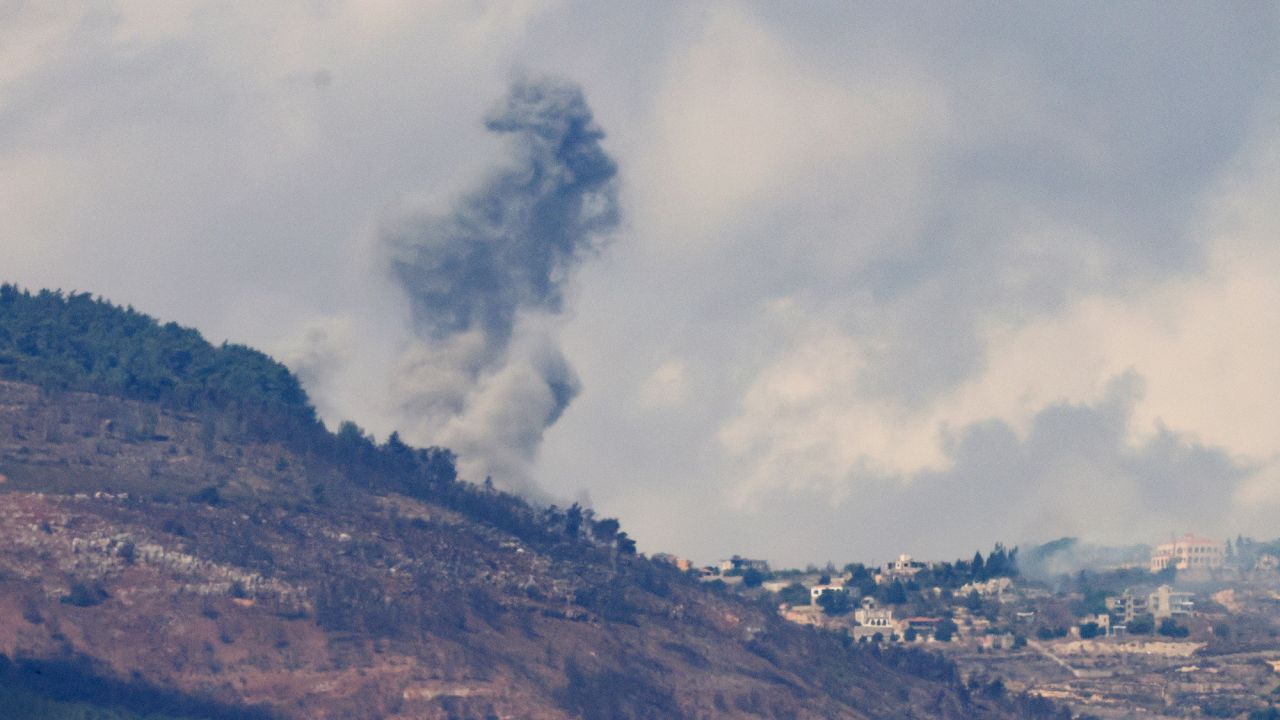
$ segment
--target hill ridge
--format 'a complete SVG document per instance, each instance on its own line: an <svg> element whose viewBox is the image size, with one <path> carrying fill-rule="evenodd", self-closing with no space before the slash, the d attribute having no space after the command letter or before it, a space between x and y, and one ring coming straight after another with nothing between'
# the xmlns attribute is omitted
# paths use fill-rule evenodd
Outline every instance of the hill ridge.
<svg viewBox="0 0 1280 720"><path fill-rule="evenodd" d="M378 445L352 425L297 441L232 420L243 405L196 407L87 391L70 383L31 384L0 374L0 486L0 614L0 654L45 663L92 657L96 673L231 705L260 706L281 718L385 718L932 717L1011 717L1010 709L991 700L969 698L950 664L924 652L859 648L838 636L786 624L774 610L707 589L675 569L640 556L616 522L579 508L536 507L515 496L457 480L448 450L410 448L393 437ZM21 322L8 313L35 295L0 290L0 353L14 354L40 316L30 311ZM30 367L29 358L49 360L63 373L86 347L53 337L55 322L45 324L40 352L7 367ZM90 301L45 296L41 303L67 308Z"/></svg>

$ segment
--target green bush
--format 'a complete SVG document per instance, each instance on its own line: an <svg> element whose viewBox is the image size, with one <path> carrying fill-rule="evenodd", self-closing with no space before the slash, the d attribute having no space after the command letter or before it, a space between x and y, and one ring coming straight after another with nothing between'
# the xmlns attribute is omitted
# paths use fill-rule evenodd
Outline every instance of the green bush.
<svg viewBox="0 0 1280 720"><path fill-rule="evenodd" d="M794 605L808 605L811 601L810 592L802 585L798 583L792 583L781 590L778 594L779 601Z"/></svg>
<svg viewBox="0 0 1280 720"><path fill-rule="evenodd" d="M84 583L78 582L72 585L68 594L60 599L62 603L80 607L89 607L99 605L110 596L99 584L88 585Z"/></svg>
<svg viewBox="0 0 1280 720"><path fill-rule="evenodd" d="M1127 632L1131 634L1140 635L1149 635L1155 630L1154 619L1150 614L1144 614L1136 617L1126 624Z"/></svg>
<svg viewBox="0 0 1280 720"><path fill-rule="evenodd" d="M1163 636L1173 638L1186 638L1189 634L1189 629L1179 624L1171 618L1166 618L1162 620L1158 629L1158 633Z"/></svg>
<svg viewBox="0 0 1280 720"><path fill-rule="evenodd" d="M853 604L851 596L848 591L840 589L829 589L822 592L817 599L817 604L822 607L824 613L833 616L846 614L853 609Z"/></svg>

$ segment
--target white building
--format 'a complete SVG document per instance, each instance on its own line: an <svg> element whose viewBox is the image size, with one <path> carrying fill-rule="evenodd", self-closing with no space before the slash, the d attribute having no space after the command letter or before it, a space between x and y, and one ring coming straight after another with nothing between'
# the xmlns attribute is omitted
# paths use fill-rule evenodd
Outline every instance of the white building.
<svg viewBox="0 0 1280 720"><path fill-rule="evenodd" d="M762 560L745 558L734 554L730 559L720 561L719 568L722 574L735 573L739 573L754 569L761 572L768 572L769 568L768 561Z"/></svg>
<svg viewBox="0 0 1280 720"><path fill-rule="evenodd" d="M873 597L864 597L854 615L855 621L861 626L876 628L894 628L893 613L892 608L881 608Z"/></svg>
<svg viewBox="0 0 1280 720"><path fill-rule="evenodd" d="M855 621L862 626L876 628L894 628L895 626L892 609L886 608L877 608L879 609L867 610L860 609L855 612Z"/></svg>
<svg viewBox="0 0 1280 720"><path fill-rule="evenodd" d="M1181 538L1158 546L1154 550L1150 563L1150 570L1157 573L1172 566L1179 570L1201 570L1222 567L1225 557L1225 548L1223 543L1208 538L1198 537L1188 533Z"/></svg>
<svg viewBox="0 0 1280 720"><path fill-rule="evenodd" d="M876 578L876 583L882 583L897 579L909 579L926 567L926 563L914 561L910 554L900 554L898 558L885 564Z"/></svg>
<svg viewBox="0 0 1280 720"><path fill-rule="evenodd" d="M1167 584L1158 587L1148 598L1148 608L1155 619L1169 618L1178 615L1188 615L1192 613L1194 605L1192 598L1192 593L1175 591Z"/></svg>
<svg viewBox="0 0 1280 720"><path fill-rule="evenodd" d="M1128 623L1138 616L1149 612L1149 595L1134 592L1130 589L1125 589L1121 595L1106 598L1105 603L1108 611L1120 617L1122 622Z"/></svg>
<svg viewBox="0 0 1280 720"><path fill-rule="evenodd" d="M1124 623L1130 622L1136 617L1143 614L1149 614L1156 619L1168 618L1180 615L1190 615L1193 609L1192 593L1175 591L1167 584L1158 587L1151 593L1140 593L1126 588L1122 595L1107 598L1106 603L1108 610L1120 617Z"/></svg>
<svg viewBox="0 0 1280 720"><path fill-rule="evenodd" d="M970 592L976 591L980 596L987 597L995 597L999 598L1012 589L1013 584L1011 579L1007 577L997 577L984 582L974 582L965 584L958 590L956 594L961 597L968 596Z"/></svg>

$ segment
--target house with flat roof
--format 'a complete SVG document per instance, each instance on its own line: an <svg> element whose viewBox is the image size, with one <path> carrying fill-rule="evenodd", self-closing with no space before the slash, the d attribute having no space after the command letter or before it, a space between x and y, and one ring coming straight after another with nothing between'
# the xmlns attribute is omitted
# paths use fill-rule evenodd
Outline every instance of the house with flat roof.
<svg viewBox="0 0 1280 720"><path fill-rule="evenodd" d="M1148 607L1154 618L1159 619L1191 614L1194 608L1193 593L1174 591L1171 586L1166 584L1160 586L1148 596Z"/></svg>
<svg viewBox="0 0 1280 720"><path fill-rule="evenodd" d="M762 572L769 572L769 566L767 560L745 558L735 554L731 559L720 561L719 568L722 574L735 574L742 573L748 570L756 570Z"/></svg>
<svg viewBox="0 0 1280 720"><path fill-rule="evenodd" d="M1123 623L1128 623L1138 616L1149 613L1149 596L1144 593L1138 593L1126 588L1121 595L1106 598L1105 602L1107 610L1121 619Z"/></svg>
<svg viewBox="0 0 1280 720"><path fill-rule="evenodd" d="M844 592L848 592L842 581L833 581L832 583L816 585L810 588L810 596L812 604L817 604L821 595L827 592L833 592L837 591Z"/></svg>
<svg viewBox="0 0 1280 720"><path fill-rule="evenodd" d="M1176 591L1169 585L1164 584L1149 592L1127 589L1120 595L1107 598L1105 602L1108 610L1120 618L1122 622L1129 622L1139 615L1150 614L1156 620L1191 614L1194 606L1192 593Z"/></svg>

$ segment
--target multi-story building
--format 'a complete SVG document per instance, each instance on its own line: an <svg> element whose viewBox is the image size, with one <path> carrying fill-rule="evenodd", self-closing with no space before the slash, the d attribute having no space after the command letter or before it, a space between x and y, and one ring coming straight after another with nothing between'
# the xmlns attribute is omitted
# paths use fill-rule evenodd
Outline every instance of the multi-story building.
<svg viewBox="0 0 1280 720"><path fill-rule="evenodd" d="M1150 561L1151 572L1158 572L1173 566L1178 570L1204 570L1221 567L1224 563L1225 553L1224 544L1215 540L1195 536L1189 533L1179 539L1157 546Z"/></svg>
<svg viewBox="0 0 1280 720"><path fill-rule="evenodd" d="M1121 595L1106 598L1107 609L1126 623L1130 622L1139 615L1149 614L1156 619L1192 614L1193 608L1192 593L1175 591L1167 584L1158 587L1150 593L1136 592L1127 588Z"/></svg>
<svg viewBox="0 0 1280 720"><path fill-rule="evenodd" d="M1188 615L1192 613L1194 606L1192 593L1175 591L1168 585L1161 585L1148 596L1148 607L1154 618L1159 619L1172 617L1178 615Z"/></svg>
<svg viewBox="0 0 1280 720"><path fill-rule="evenodd" d="M1138 616L1149 612L1149 596L1145 594L1135 593L1131 590L1127 589L1119 596L1108 597L1105 602L1108 611L1120 617L1123 623L1128 623Z"/></svg>

